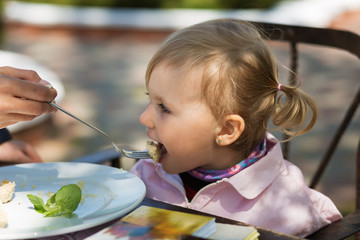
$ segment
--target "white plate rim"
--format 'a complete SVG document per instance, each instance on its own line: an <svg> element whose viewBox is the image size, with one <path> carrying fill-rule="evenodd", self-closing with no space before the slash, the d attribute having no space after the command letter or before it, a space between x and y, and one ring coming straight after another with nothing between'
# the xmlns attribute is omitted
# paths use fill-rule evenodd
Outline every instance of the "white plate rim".
<svg viewBox="0 0 360 240"><path fill-rule="evenodd" d="M90 163L68 162L57 162L51 163L46 162L42 163L37 163L19 164L3 167L0 168L0 173L11 168L19 167L32 169L33 168L39 167L42 169L53 169L57 166L67 166L76 169L75 166L80 167L92 167L102 169L109 169L109 171L119 170L121 174L129 174L137 183L141 187L140 192L136 200L120 210L111 213L107 213L99 217L91 218L88 222L79 225L71 226L54 230L38 232L34 231L25 232L17 233L7 233L1 230L5 228L0 228L0 239L23 239L55 236L83 230L97 226L115 219L129 212L141 203L145 196L146 190L145 184L143 183L141 179L125 170L120 169L104 165ZM6 209L6 204L3 204L1 208ZM14 197L11 201L16 200Z"/></svg>

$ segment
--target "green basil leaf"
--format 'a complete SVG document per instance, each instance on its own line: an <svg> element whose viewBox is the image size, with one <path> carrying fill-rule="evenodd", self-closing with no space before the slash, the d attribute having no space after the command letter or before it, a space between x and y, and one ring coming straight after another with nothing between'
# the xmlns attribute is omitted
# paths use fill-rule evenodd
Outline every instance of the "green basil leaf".
<svg viewBox="0 0 360 240"><path fill-rule="evenodd" d="M30 201L34 206L34 208L37 212L42 213L46 212L47 210L43 201L40 197L34 195L28 194L27 196Z"/></svg>

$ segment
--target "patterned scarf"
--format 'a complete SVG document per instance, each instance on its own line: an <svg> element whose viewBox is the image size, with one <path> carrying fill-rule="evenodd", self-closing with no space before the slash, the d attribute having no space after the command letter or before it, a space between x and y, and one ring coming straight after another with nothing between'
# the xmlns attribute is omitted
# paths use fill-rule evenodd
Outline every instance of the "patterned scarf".
<svg viewBox="0 0 360 240"><path fill-rule="evenodd" d="M200 168L196 168L187 172L194 177L203 181L208 182L214 182L220 179L224 178L228 178L234 175L244 169L248 167L260 159L265 156L269 149L267 149L267 141L268 140L264 139L263 143L258 144L248 157L240 162L234 166L230 168L222 170L212 170ZM272 148L271 144L269 144L268 148Z"/></svg>

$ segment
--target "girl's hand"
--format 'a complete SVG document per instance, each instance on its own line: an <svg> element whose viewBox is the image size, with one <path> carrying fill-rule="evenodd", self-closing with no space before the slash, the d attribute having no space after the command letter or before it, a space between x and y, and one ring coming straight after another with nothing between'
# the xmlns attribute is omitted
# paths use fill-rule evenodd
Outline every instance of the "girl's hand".
<svg viewBox="0 0 360 240"><path fill-rule="evenodd" d="M49 83L41 79L35 71L19 69L10 67L0 67L0 128L2 128L16 123L22 121L28 121L45 113L48 113L56 111L47 102L54 100L57 94L56 90L52 88Z"/></svg>

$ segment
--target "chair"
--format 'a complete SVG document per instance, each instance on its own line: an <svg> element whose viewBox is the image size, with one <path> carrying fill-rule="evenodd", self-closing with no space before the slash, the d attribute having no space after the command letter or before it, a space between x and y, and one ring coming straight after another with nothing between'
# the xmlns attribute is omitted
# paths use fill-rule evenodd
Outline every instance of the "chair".
<svg viewBox="0 0 360 240"><path fill-rule="evenodd" d="M262 29L270 41L279 42L289 42L289 47L290 59L289 84L295 84L297 80L296 75L299 56L299 46L302 44L308 44L328 47L340 49L348 52L356 56L360 61L360 36L350 32L331 29L295 26L256 22L252 22ZM343 239L355 234L360 231L360 137L357 149L356 164L356 200L355 198L356 207L355 211L347 215L341 220L327 226L308 236L309 239ZM346 113L342 120L338 125L337 130L330 143L309 185L311 188L315 188L318 184L325 170L330 163L331 158L337 148L340 141L351 122L359 105L360 99L360 86L359 84L353 87L358 89L352 101L348 104ZM108 162L115 167L120 167L119 158L122 158L115 150L109 149L76 160L74 161L80 162L103 163ZM283 152L286 159L289 159L290 146L290 142L285 142L283 148Z"/></svg>
<svg viewBox="0 0 360 240"><path fill-rule="evenodd" d="M356 56L360 61L360 36L350 32L330 29L325 29L284 25L261 23L255 23L267 34L270 40L275 41L286 41L290 43L291 66L290 65L289 84L296 84L296 79L298 52L298 47L299 43L312 44L337 48L347 51ZM315 233L309 236L310 239L343 239L360 231L360 154L360 140L357 151L356 168L356 196L355 203L356 207L354 212L346 216L341 220L319 230ZM347 111L343 119L339 124L337 130L330 143L309 185L312 189L316 187L326 168L329 164L332 157L346 129L350 124L353 117L359 105L360 99L360 85L356 85L357 92L352 101L347 108ZM283 149L285 158L289 160L289 146L290 142L285 142Z"/></svg>

